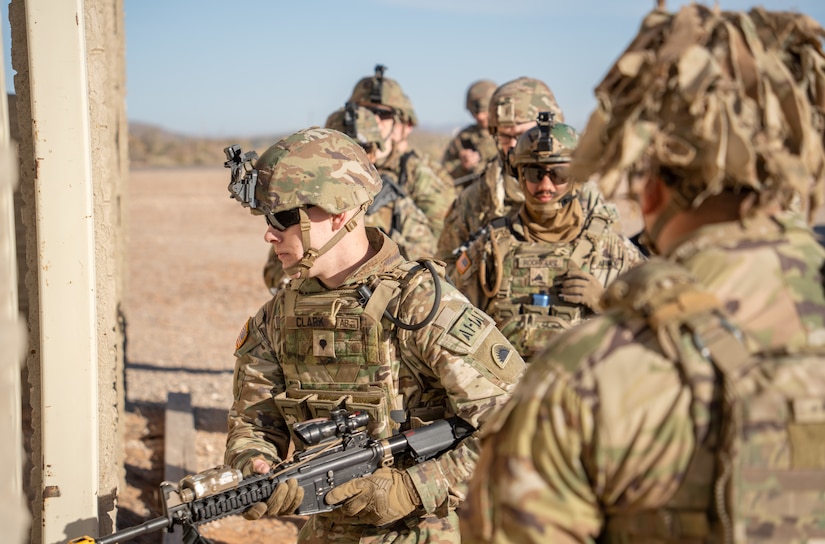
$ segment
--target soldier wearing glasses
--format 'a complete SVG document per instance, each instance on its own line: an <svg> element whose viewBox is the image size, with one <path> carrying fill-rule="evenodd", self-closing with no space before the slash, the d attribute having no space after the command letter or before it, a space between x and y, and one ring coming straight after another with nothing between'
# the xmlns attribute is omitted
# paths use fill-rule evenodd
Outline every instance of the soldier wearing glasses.
<svg viewBox="0 0 825 544"><path fill-rule="evenodd" d="M251 167L238 149L227 148L233 173L229 192L255 213L264 215L269 226L264 236L292 280L245 323L236 343L236 358L225 462L247 474L267 472L290 454L292 424L326 416L338 407L365 412L371 417L367 431L372 438L383 438L448 417L458 417L480 430L493 412L503 404L524 368L523 360L484 313L473 306L443 278L443 266L431 260L412 262L402 256L396 243L376 228L365 226L364 217L383 184L362 146L341 132L314 127L290 135L269 148ZM459 543L457 507L464 498L477 453L475 434L439 456L416 465L399 458L374 473L335 487L324 499L340 508L311 516L299 535L299 542L405 543L430 542ZM280 484L266 502L258 503L244 514L249 519L293 514L303 499L303 490L292 480Z"/></svg>
<svg viewBox="0 0 825 544"><path fill-rule="evenodd" d="M455 192L451 178L445 171L441 174L428 157L408 148L407 136L412 128L417 123L410 99L404 93L398 82L393 79L384 77L385 66L377 64L374 76L362 78L354 87L348 102L367 108L374 113L384 139L383 148L377 153L375 164L380 174L388 176L408 194L419 208L427 215L432 231L437 240L442 231L445 217L455 197Z"/></svg>
<svg viewBox="0 0 825 544"><path fill-rule="evenodd" d="M457 287L477 306L494 318L499 328L525 359L533 355L545 345L550 337L599 312L599 300L606 286L621 273L644 259L635 246L611 228L612 215L583 211L580 195L583 184L569 178L570 157L579 137L573 127L555 122L552 112L540 112L537 124L519 138L508 159L512 175L518 179L525 201L505 216L492 220L457 259L451 278Z"/></svg>

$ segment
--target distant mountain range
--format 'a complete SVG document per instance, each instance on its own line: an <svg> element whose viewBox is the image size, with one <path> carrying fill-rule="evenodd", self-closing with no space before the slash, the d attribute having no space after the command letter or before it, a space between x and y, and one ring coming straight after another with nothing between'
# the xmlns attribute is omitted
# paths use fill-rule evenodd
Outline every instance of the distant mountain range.
<svg viewBox="0 0 825 544"><path fill-rule="evenodd" d="M129 155L131 168L164 167L181 167L222 166L225 159L223 148L238 143L244 151L256 150L259 154L287 134L277 134L244 138L223 138L199 137L175 133L158 126L139 122L129 122ZM428 155L439 161L451 137L449 130L416 129L410 137L412 147Z"/></svg>

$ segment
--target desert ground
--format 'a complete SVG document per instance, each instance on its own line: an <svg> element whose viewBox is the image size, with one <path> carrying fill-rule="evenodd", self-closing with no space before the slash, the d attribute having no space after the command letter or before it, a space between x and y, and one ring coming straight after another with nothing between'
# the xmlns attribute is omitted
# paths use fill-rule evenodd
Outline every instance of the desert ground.
<svg viewBox="0 0 825 544"><path fill-rule="evenodd" d="M268 248L263 239L266 223L230 198L227 188L230 170L219 167L132 170L130 177L126 203L128 268L124 310L126 321L126 411L124 421L127 487L119 493L118 529L124 529L161 514L155 490L163 479L164 410L168 392L187 392L191 395L196 431L197 471L205 470L222 462L226 432L226 415L231 402L234 342L244 322L270 297L260 276ZM228 544L262 541L285 543L294 542L303 517L251 522L237 515L202 526L202 533L215 542ZM144 543L161 542L159 533L141 538Z"/></svg>

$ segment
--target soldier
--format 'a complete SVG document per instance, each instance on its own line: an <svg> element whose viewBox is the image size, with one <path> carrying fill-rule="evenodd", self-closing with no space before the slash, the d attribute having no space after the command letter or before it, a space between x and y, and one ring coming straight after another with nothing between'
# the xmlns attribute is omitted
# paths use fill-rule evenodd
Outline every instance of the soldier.
<svg viewBox="0 0 825 544"><path fill-rule="evenodd" d="M506 397L525 366L521 358L485 314L473 306L442 278L444 270L435 262L414 263L403 259L396 244L377 229L364 226L362 218L381 186L380 177L361 146L337 130L310 128L286 137L265 151L245 177L230 184L232 195L268 220L265 240L272 244L287 273L295 278L245 323L236 343L236 362L225 461L245 474L264 473L288 455L291 425L343 408L362 410L370 415L369 434L378 439L455 414L478 430ZM299 535L299 542L460 542L455 507L462 500L477 452L474 435L443 455L419 464L397 463L332 489L325 500L341 506L329 513L311 516ZM293 481L279 484L267 503L258 503L245 514L249 518L292 514L303 499L303 490Z"/></svg>
<svg viewBox="0 0 825 544"><path fill-rule="evenodd" d="M436 241L426 216L415 204L402 188L395 183L387 174L381 174L383 184L381 189L368 209L364 219L366 225L379 228L397 244L403 257L409 260L417 260L423 258L431 258L434 254ZM383 139L374 115L366 109L347 102L344 108L339 109L328 117L324 127L343 132L358 142L364 149L370 161L374 163L377 152L383 149ZM284 287L289 278L284 275L280 261L271 246L268 259L264 269L264 280L272 295L280 288Z"/></svg>
<svg viewBox="0 0 825 544"><path fill-rule="evenodd" d="M489 130L496 140L498 152L496 159L487 163L484 170L458 195L444 222L445 227L437 243L436 257L447 264L448 274L452 276L456 259L465 244L481 229L496 218L505 216L523 203L524 197L517 179L510 175L507 159L508 154L522 134L536 125L536 117L541 110L553 113L557 122L563 122L564 118L552 92L548 86L539 80L525 77L521 77L501 85L494 93L489 106ZM578 195L586 216L598 207L604 215L612 215L617 220L618 214L614 206L606 204L598 191L590 184L585 184Z"/></svg>
<svg viewBox="0 0 825 544"><path fill-rule="evenodd" d="M537 126L522 134L508 161L515 172L526 201L506 216L493 220L459 257L451 277L454 284L471 302L494 318L498 327L526 360L540 350L552 337L600 311L599 301L605 288L618 274L643 260L641 253L631 242L610 228L613 216L595 211L585 217L579 197L581 185L569 177L570 156L578 141L578 134L571 126L554 122L551 112L540 112Z"/></svg>
<svg viewBox="0 0 825 544"><path fill-rule="evenodd" d="M466 108L476 122L461 129L448 145L441 162L445 169L455 180L479 172L488 162L496 157L497 153L496 142L488 130L489 108L490 98L498 86L492 81L488 80L479 80L470 85L466 94Z"/></svg>
<svg viewBox="0 0 825 544"><path fill-rule="evenodd" d="M377 65L374 76L362 78L355 86L348 101L367 108L375 114L384 137L384 150L378 154L376 165L380 173L385 173L401 186L428 217L431 229L437 239L441 232L444 218L454 198L454 190L450 179L446 174L442 176L432 167L427 157L420 156L413 150L408 150L407 136L417 121L409 99L395 80L383 77L385 66Z"/></svg>
<svg viewBox="0 0 825 544"><path fill-rule="evenodd" d="M659 8L647 15L638 34L595 90L599 101L570 164L574 177L600 172L604 193L609 196L627 168L644 178L640 199L649 246L660 254L614 281L603 296L606 312L557 337L530 366L506 407L491 422L462 516L464 542L814 542L825 538L825 512L822 500L825 465L825 297L822 286L825 254L800 214L784 209L794 192L812 198L816 210L825 178L823 103L825 61L821 41L825 31L814 19L798 13L765 11L730 12L691 3L673 14Z"/></svg>

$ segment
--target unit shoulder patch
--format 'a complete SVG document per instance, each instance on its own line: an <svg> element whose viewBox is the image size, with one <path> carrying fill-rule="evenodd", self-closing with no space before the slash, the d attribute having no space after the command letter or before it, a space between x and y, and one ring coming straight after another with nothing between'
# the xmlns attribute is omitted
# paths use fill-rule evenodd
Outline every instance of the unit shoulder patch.
<svg viewBox="0 0 825 544"><path fill-rule="evenodd" d="M238 350L245 342L249 335L249 324L252 318L248 318L244 324L236 340L235 350Z"/></svg>

